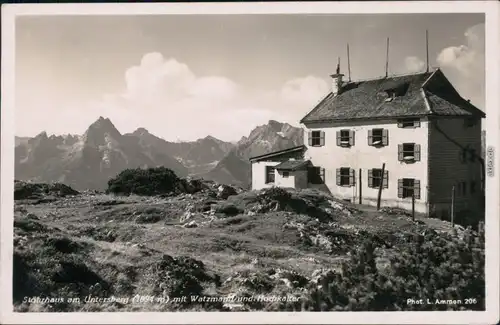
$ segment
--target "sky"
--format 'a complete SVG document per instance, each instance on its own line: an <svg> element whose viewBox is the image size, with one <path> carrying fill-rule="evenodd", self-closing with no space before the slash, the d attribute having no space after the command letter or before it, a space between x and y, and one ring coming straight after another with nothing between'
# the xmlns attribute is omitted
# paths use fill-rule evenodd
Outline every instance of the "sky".
<svg viewBox="0 0 500 325"><path fill-rule="evenodd" d="M275 15L187 15L101 16L27 16L16 18L16 56L15 126L17 136L34 136L43 131L52 134L83 134L90 124L101 116L109 118L122 134L143 127L168 141L190 141L210 135L226 141L236 141L259 125L265 124L271 119L296 125L330 90L330 74L334 73L339 56L341 72L347 75L347 42L350 49L351 79L356 80L380 77L385 74L386 38L390 37L389 58L389 75L424 71L426 66L425 31L429 31L429 63L432 68L440 67L464 98L468 99L480 109L484 109L485 60L484 43L484 14L414 14L332 15L279 14Z"/></svg>

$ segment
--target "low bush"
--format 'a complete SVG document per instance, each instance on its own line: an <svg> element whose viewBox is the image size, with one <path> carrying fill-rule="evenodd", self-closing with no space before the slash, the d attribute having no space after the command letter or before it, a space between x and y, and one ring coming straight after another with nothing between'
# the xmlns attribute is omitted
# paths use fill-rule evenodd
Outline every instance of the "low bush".
<svg viewBox="0 0 500 325"><path fill-rule="evenodd" d="M140 169L142 168L124 170L115 177L108 181L108 186L106 193L111 193L121 195L128 195L132 194L141 195L157 195L169 193L181 193L183 186L183 181L171 170L164 167L156 167L158 168Z"/></svg>
<svg viewBox="0 0 500 325"><path fill-rule="evenodd" d="M341 272L330 272L320 277L317 284L311 283L303 307L307 310L317 311L336 310L359 311L464 310L485 310L485 272L484 265L485 259L482 241L484 236L471 234L464 240L444 234L429 232L424 235L417 235L399 248L391 258L389 267L383 269L377 268L375 252L377 245L371 238L367 239L360 249L352 252L352 259L344 264ZM425 304L410 304L409 299L424 299ZM466 299L472 299L476 303L467 304ZM427 304L427 298L431 303Z"/></svg>

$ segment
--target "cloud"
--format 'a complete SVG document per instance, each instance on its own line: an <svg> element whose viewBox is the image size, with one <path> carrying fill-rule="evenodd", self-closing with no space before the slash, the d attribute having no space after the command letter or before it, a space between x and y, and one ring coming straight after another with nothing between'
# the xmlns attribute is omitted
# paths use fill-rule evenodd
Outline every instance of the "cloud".
<svg viewBox="0 0 500 325"><path fill-rule="evenodd" d="M139 64L131 67L125 71L125 90L120 94L108 94L101 103L94 103L91 110L97 112L91 115L103 115L99 111L105 112L120 130L129 130L143 126L153 133L168 139L177 139L192 140L210 135L226 140L236 140L249 133L255 126L267 123L271 119L287 122L297 125L299 119L311 109L313 105L323 98L328 90L327 83L322 79L312 76L297 78L287 81L276 89L261 91L253 89L246 89L232 80L223 76L197 76L187 65L173 58L165 58L161 53L153 52L144 55Z"/></svg>
<svg viewBox="0 0 500 325"><path fill-rule="evenodd" d="M407 70L407 71L412 73L414 72L418 72L422 71L425 67L425 62L419 58L414 56L410 56L405 58L405 66Z"/></svg>
<svg viewBox="0 0 500 325"><path fill-rule="evenodd" d="M480 108L484 108L485 62L485 24L478 24L467 29L464 34L464 44L448 47L444 49L438 54L437 61L440 66L463 97L470 98L472 102Z"/></svg>

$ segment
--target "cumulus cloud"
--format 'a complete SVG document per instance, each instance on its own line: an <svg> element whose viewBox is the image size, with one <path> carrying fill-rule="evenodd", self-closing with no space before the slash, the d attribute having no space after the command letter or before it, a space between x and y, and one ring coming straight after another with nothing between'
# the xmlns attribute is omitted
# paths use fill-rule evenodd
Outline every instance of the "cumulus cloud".
<svg viewBox="0 0 500 325"><path fill-rule="evenodd" d="M425 62L419 58L415 56L405 57L405 66L408 72L418 72L422 71L425 67Z"/></svg>
<svg viewBox="0 0 500 325"><path fill-rule="evenodd" d="M107 95L102 103L93 105L94 109L105 111L119 129L128 129L139 127L145 127L153 133L168 139L180 138L191 140L209 135L215 136L225 140L235 140L247 135L251 128L264 123L271 119L297 124L299 118L310 110L314 104L323 98L329 90L325 80L311 76L290 80L275 89L267 91L256 91L252 89L245 89L234 81L222 76L197 76L187 65L173 58L165 58L161 53L153 52L144 55L139 64L131 67L125 73L126 90L122 93L115 95Z"/></svg>
<svg viewBox="0 0 500 325"><path fill-rule="evenodd" d="M464 34L464 43L454 46L448 47L442 50L437 57L437 61L449 78L456 86L457 90L466 98L470 98L472 102L480 108L484 108L485 63L485 24L478 24L467 29Z"/></svg>

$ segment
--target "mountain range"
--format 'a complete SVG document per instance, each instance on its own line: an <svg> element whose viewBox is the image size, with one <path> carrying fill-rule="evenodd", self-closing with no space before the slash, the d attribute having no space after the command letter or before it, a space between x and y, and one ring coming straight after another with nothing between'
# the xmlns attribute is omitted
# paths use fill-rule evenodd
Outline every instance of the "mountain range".
<svg viewBox="0 0 500 325"><path fill-rule="evenodd" d="M244 137L236 143L225 142L208 135L204 138L189 142L170 142L152 134L144 128L139 128L131 133L121 134L108 118L99 117L97 121L91 124L83 135L49 135L43 132L34 137L15 137L15 179L42 182L61 182L78 189L106 189L107 181L125 169L163 166L173 170L180 178L190 175L210 179L221 183L249 187L251 179L251 168L248 157L303 144L302 129L272 120L268 124L259 126L250 132L249 137Z"/></svg>

